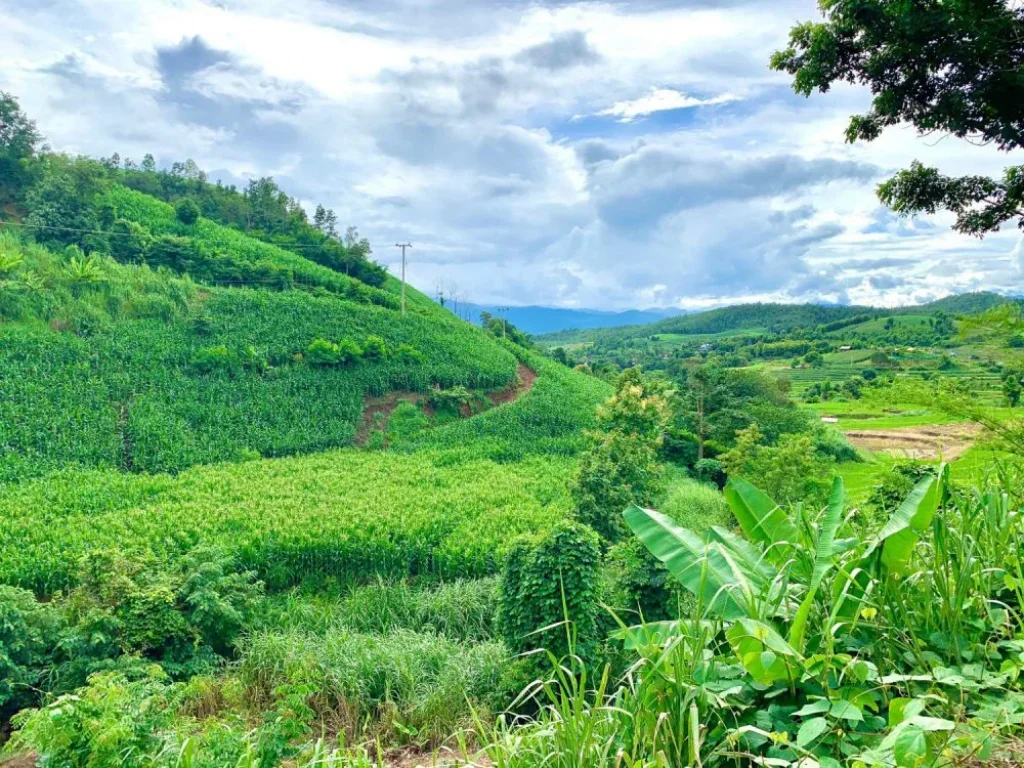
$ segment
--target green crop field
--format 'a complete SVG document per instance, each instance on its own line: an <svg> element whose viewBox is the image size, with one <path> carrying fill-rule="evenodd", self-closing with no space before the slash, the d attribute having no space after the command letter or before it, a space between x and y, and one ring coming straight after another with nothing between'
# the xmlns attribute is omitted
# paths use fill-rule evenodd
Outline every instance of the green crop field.
<svg viewBox="0 0 1024 768"><path fill-rule="evenodd" d="M60 303L35 306L20 296L0 309L0 315L22 322L0 324L0 477L10 478L68 463L151 471L176 471L192 465L257 455L278 456L350 444L361 416L363 396L397 390L424 390L433 386L495 390L510 384L515 374L516 358L498 343L439 309L433 315L415 311L403 316L394 310L304 293L197 287L186 281L165 280L145 268L109 263L102 266L103 282L71 289ZM373 335L384 342L384 355L341 366L318 366L303 358L314 339L349 339L362 345ZM23 248L8 237L2 244L8 254L23 256L25 268L45 272L51 257L37 248ZM207 349L222 353L211 367L202 365L199 358ZM420 356L412 361L388 353L405 346ZM429 300L411 289L408 295L425 308Z"/></svg>
<svg viewBox="0 0 1024 768"><path fill-rule="evenodd" d="M501 551L517 533L544 529L568 513L564 488L570 462L545 458L500 465L488 460L453 460L443 452L423 452L410 456L348 450L302 457L191 469L175 477L132 476L108 472L67 471L5 489L0 495L5 524L0 535L0 581L50 594L73 583L77 557L96 547L116 546L124 551L155 547L163 554L173 554L199 542L225 548L277 587L316 577L351 579L422 574L433 578L493 574Z"/></svg>

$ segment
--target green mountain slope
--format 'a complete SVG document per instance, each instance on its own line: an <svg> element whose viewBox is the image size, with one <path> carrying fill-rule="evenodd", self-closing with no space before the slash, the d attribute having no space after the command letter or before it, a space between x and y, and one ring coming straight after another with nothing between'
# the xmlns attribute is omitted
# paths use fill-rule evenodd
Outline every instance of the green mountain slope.
<svg viewBox="0 0 1024 768"><path fill-rule="evenodd" d="M585 342L610 343L665 334L688 335L721 334L748 331L760 333L780 334L799 329L813 329L823 325L857 322L895 315L912 314L929 314L940 311L949 314L975 314L1007 301L1006 297L989 291L947 297L924 305L889 308L849 305L843 306L808 304L748 304L726 307L667 319L646 325L564 332L542 336L538 339L547 345L568 344Z"/></svg>
<svg viewBox="0 0 1024 768"><path fill-rule="evenodd" d="M410 313L346 300L330 293L208 287L147 266L118 264L109 258L53 253L35 245L24 245L8 234L0 238L0 257L6 265L0 301L0 478L7 480L69 464L143 471L176 471L195 464L259 456L279 456L350 444L358 425L365 395L459 385L482 390L500 389L514 381L517 359L492 336L461 322L410 288ZM367 356L342 364L321 364L309 346L316 340L353 343L368 350Z"/></svg>

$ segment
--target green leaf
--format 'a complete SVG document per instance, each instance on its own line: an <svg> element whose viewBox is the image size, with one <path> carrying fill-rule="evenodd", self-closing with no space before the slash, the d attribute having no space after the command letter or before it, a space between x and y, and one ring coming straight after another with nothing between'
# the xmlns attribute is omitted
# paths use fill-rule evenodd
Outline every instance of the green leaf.
<svg viewBox="0 0 1024 768"><path fill-rule="evenodd" d="M893 573L902 573L921 534L929 527L941 501L944 490L948 481L949 470L948 465L944 463L939 468L937 475L925 478L918 482L877 535L872 550L880 545L882 549L882 564Z"/></svg>
<svg viewBox="0 0 1024 768"><path fill-rule="evenodd" d="M916 768L928 758L928 746L926 734L920 727L912 725L907 727L897 736L893 749L894 757L898 767L903 768Z"/></svg>
<svg viewBox="0 0 1024 768"><path fill-rule="evenodd" d="M656 646L660 647L665 645L672 639L678 637L682 634L693 631L695 622L691 620L667 620L656 622L649 622L639 625L624 628L614 631L610 636L615 639L622 640L626 649L635 650L646 647ZM707 626L710 630L710 624L700 623Z"/></svg>
<svg viewBox="0 0 1024 768"><path fill-rule="evenodd" d="M694 532L677 526L671 519L655 511L632 505L623 513L627 524L655 557L666 565L673 576L687 589L697 596L706 608L728 620L737 619L751 614L748 607L754 593L745 568L738 566L736 557L717 544L707 544ZM754 564L748 564L750 569L756 570Z"/></svg>
<svg viewBox="0 0 1024 768"><path fill-rule="evenodd" d="M891 728L906 720L919 715L924 709L924 701L920 699L913 699L900 697L891 699L889 706L888 721Z"/></svg>
<svg viewBox="0 0 1024 768"><path fill-rule="evenodd" d="M750 675L758 682L767 685L782 680L789 680L792 674L787 659L797 659L798 655L775 630L766 624L752 619L739 619L725 633L734 652Z"/></svg>
<svg viewBox="0 0 1024 768"><path fill-rule="evenodd" d="M841 524L845 498L844 484L841 477L836 477L833 483L826 512L820 526L815 549L815 558L807 593L797 611L790 629L789 643L801 653L805 644L807 623L818 589L831 566L834 555L835 536Z"/></svg>
<svg viewBox="0 0 1024 768"><path fill-rule="evenodd" d="M854 722L863 722L864 718L861 709L848 700L838 700L832 703L829 714L836 719L842 719Z"/></svg>
<svg viewBox="0 0 1024 768"><path fill-rule="evenodd" d="M806 748L829 730L829 725L827 720L822 717L808 719L802 724L797 733L796 742L799 747Z"/></svg>
<svg viewBox="0 0 1024 768"><path fill-rule="evenodd" d="M821 714L830 710L832 704L826 699L820 699L806 705L792 714L796 716L803 717L816 714Z"/></svg>
<svg viewBox="0 0 1024 768"><path fill-rule="evenodd" d="M725 497L736 518L747 537L752 541L765 544L769 549L770 556L775 560L785 556L783 551L798 541L798 532L796 527L779 505L747 481L738 479L730 479L724 491Z"/></svg>

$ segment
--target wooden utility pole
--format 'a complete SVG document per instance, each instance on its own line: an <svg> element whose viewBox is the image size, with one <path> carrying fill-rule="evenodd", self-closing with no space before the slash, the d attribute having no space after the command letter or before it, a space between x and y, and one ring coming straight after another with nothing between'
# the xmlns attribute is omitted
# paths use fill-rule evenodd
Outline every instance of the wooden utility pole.
<svg viewBox="0 0 1024 768"><path fill-rule="evenodd" d="M403 316L406 312L406 248L410 249L414 246L410 243L403 244L399 243L394 246L402 249L401 281L402 283L401 304L401 309Z"/></svg>

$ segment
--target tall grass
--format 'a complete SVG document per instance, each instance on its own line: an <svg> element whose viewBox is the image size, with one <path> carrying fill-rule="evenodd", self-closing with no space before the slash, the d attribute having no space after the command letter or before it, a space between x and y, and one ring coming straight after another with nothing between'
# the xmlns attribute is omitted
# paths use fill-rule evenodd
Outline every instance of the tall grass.
<svg viewBox="0 0 1024 768"><path fill-rule="evenodd" d="M459 579L439 584L415 586L407 580L389 581L379 578L370 584L355 586L342 595L323 594L302 589L271 597L267 601L258 626L263 629L302 630L311 633L322 633L332 630L344 629L364 633L387 634L399 629L432 632L452 639L474 641L493 639L499 592L498 580L492 577L473 580Z"/></svg>
<svg viewBox="0 0 1024 768"><path fill-rule="evenodd" d="M308 711L307 723L311 733L323 729L332 734L344 734L351 743L373 738L426 745L438 745L471 724L471 705L485 711L501 710L505 698L502 686L503 671L511 659L503 644L492 642L467 644L435 634L398 629L385 636L334 629L315 634L292 629L256 632L244 642L236 672L254 712L273 710L284 697L297 694Z"/></svg>

